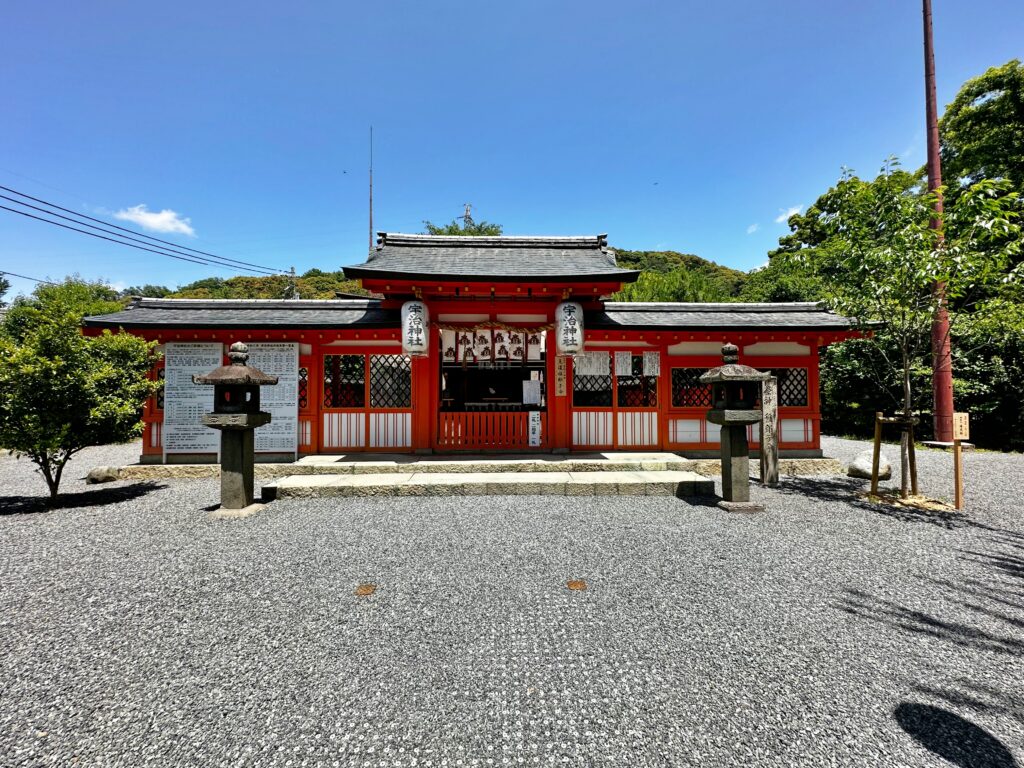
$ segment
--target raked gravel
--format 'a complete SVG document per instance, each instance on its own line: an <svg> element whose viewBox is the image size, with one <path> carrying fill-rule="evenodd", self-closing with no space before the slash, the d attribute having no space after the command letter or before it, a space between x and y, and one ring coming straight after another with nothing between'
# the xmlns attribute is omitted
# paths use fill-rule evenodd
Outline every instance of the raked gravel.
<svg viewBox="0 0 1024 768"><path fill-rule="evenodd" d="M164 766L993 766L1024 765L1024 455L967 454L967 509L964 514L915 513L869 505L855 496L865 483L838 477L784 479L780 490L753 489L768 511L756 516L732 515L703 502L654 497L608 498L513 497L280 500L245 520L209 520L218 485L209 479L85 486L80 479L91 466L132 462L138 446L92 449L69 467L66 507L41 512L42 481L25 462L0 455L0 766ZM949 496L949 454L921 452L922 486ZM867 444L826 438L825 451L847 462ZM377 585L370 598L352 594L361 582ZM586 591L567 590L568 579L585 579Z"/></svg>

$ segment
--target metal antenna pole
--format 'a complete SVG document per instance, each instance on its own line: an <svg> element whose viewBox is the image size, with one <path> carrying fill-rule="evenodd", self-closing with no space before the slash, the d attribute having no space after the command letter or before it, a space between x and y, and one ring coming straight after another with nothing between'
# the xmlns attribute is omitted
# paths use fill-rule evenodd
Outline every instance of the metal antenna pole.
<svg viewBox="0 0 1024 768"><path fill-rule="evenodd" d="M931 338L933 369L933 407L934 439L938 442L952 443L953 435L952 423L954 410L951 351L945 282L937 282L933 287L938 303L931 329ZM938 193L935 205L935 216L931 221L932 228L938 230L937 247L942 247L943 241L942 226L943 201L940 188L942 184L938 125L931 0L923 0L923 13L927 140L927 170L929 191Z"/></svg>
<svg viewBox="0 0 1024 768"><path fill-rule="evenodd" d="M373 253L374 247L374 127L370 125L370 240L369 253Z"/></svg>

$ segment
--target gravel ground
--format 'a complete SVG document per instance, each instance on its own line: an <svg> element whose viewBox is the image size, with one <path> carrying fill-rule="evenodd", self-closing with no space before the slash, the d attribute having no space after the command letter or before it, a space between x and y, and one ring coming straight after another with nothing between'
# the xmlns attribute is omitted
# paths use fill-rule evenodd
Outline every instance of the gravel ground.
<svg viewBox="0 0 1024 768"><path fill-rule="evenodd" d="M1019 501L1024 455L967 454L968 508L964 514L913 513L868 505L853 495L863 484L841 478L787 479L779 490L753 490L769 509L759 516L733 516L705 503L662 498L499 498L355 500L283 500L244 520L210 521L205 510L218 498L214 480L186 480L87 487L76 478L92 465L133 461L138 448L96 448L69 470L66 507L38 512L43 483L23 462L0 456L0 765L133 766L518 766L1015 766L1024 763L1024 528ZM921 452L922 485L933 493L948 485L948 453ZM848 460L866 444L827 438L826 453ZM370 598L352 595L363 581L378 585ZM586 579L587 591L567 591L566 579Z"/></svg>

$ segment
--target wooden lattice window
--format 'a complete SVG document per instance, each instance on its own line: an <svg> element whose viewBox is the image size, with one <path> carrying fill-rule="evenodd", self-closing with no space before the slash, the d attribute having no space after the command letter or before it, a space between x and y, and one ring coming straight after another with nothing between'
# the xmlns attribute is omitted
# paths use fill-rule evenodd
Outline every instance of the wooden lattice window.
<svg viewBox="0 0 1024 768"><path fill-rule="evenodd" d="M161 385L159 389L157 390L155 400L155 408L160 411L164 410L165 396L165 382L166 370L162 365L157 371L157 379Z"/></svg>
<svg viewBox="0 0 1024 768"><path fill-rule="evenodd" d="M608 375L585 375L573 374L573 406L578 407L610 407L612 403L612 377Z"/></svg>
<svg viewBox="0 0 1024 768"><path fill-rule="evenodd" d="M298 390L298 405L301 410L305 410L308 406L308 399L309 371L307 367L300 367L299 371Z"/></svg>
<svg viewBox="0 0 1024 768"><path fill-rule="evenodd" d="M778 368L769 370L778 380L778 405L789 407L806 407L808 403L808 368Z"/></svg>
<svg viewBox="0 0 1024 768"><path fill-rule="evenodd" d="M657 407L657 390L658 376L643 376L643 355L631 355L631 374L626 376L617 375L617 399L619 407Z"/></svg>
<svg viewBox="0 0 1024 768"><path fill-rule="evenodd" d="M411 358L405 355L383 354L385 355L370 355L370 403L372 408L411 408L412 377Z"/></svg>
<svg viewBox="0 0 1024 768"><path fill-rule="evenodd" d="M671 368L671 403L673 408L710 408L712 403L711 389L710 385L702 384L698 378L708 370L703 368Z"/></svg>
<svg viewBox="0 0 1024 768"><path fill-rule="evenodd" d="M365 356L361 354L355 355L324 355L323 378L324 408L361 408L365 406Z"/></svg>

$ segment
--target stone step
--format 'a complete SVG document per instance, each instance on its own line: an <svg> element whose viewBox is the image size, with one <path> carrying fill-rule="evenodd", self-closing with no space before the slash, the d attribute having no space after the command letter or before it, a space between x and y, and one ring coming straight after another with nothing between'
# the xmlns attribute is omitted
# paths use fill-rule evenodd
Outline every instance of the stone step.
<svg viewBox="0 0 1024 768"><path fill-rule="evenodd" d="M321 455L305 457L295 463L279 467L284 475L313 474L457 473L532 472L560 472L567 473L617 471L693 471L697 462L671 453L607 453L594 456L553 455L481 456L423 456L375 457L371 454L356 458Z"/></svg>
<svg viewBox="0 0 1024 768"><path fill-rule="evenodd" d="M714 495L714 481L690 471L636 471L576 472L553 471L545 472L394 472L374 474L321 474L288 476L262 486L263 501L294 497L355 497L501 495L560 495L583 496L614 495L626 496L649 495L684 497Z"/></svg>

